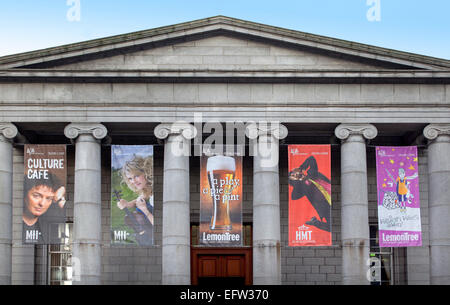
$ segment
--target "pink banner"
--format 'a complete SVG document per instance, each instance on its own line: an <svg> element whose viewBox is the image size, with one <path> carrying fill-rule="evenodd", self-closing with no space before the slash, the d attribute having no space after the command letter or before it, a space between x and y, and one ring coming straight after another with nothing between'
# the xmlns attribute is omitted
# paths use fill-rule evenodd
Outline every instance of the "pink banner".
<svg viewBox="0 0 450 305"><path fill-rule="evenodd" d="M379 241L380 247L399 247L422 246L419 188L417 146L410 147L377 147L376 150L378 205Z"/></svg>

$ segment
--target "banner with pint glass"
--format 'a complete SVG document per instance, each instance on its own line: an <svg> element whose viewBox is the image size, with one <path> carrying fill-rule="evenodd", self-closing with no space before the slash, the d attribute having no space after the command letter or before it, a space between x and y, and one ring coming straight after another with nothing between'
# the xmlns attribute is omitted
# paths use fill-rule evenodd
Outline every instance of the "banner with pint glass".
<svg viewBox="0 0 450 305"><path fill-rule="evenodd" d="M154 226L153 159L153 146L149 145L113 145L111 148L111 243L116 244L127 244L143 246L149 246L153 245Z"/></svg>
<svg viewBox="0 0 450 305"><path fill-rule="evenodd" d="M289 165L289 246L328 246L332 244L331 225L331 149L330 145L288 145Z"/></svg>
<svg viewBox="0 0 450 305"><path fill-rule="evenodd" d="M419 188L418 163L417 146L408 147L376 147L377 187L378 206L379 240L380 247L399 247L422 246Z"/></svg>
<svg viewBox="0 0 450 305"><path fill-rule="evenodd" d="M209 156L202 154L201 159L200 190L200 219L199 240L200 244L215 246L241 246L243 242L242 229L242 156L213 155Z"/></svg>
<svg viewBox="0 0 450 305"><path fill-rule="evenodd" d="M59 244L64 242L65 236L65 226L66 208L65 210L66 196L67 166L66 161L66 145L24 145L24 173L23 202L23 212L22 219L23 226L22 241L26 244Z"/></svg>

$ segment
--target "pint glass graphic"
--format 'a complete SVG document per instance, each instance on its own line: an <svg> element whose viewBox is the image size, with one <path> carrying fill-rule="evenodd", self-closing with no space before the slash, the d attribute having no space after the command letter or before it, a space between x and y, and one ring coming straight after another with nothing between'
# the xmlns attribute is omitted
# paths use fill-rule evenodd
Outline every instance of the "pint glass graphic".
<svg viewBox="0 0 450 305"><path fill-rule="evenodd" d="M233 185L229 181L233 181L236 169L235 158L224 156L214 156L207 159L207 174L210 187L213 206L210 227L211 230L231 230L232 227L230 217L230 204L229 202L232 196Z"/></svg>
<svg viewBox="0 0 450 305"><path fill-rule="evenodd" d="M203 154L200 159L200 221L198 234L199 240L199 244L211 246L219 246L223 247L234 246L243 246L242 215L242 197L243 193L242 182L242 156L218 155L214 156Z"/></svg>

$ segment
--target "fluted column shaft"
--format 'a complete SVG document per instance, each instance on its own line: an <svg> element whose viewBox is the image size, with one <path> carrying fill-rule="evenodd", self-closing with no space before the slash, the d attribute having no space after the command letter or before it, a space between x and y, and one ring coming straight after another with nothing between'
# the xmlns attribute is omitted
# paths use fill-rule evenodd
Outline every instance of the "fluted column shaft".
<svg viewBox="0 0 450 305"><path fill-rule="evenodd" d="M341 149L341 236L343 253L342 256L342 283L345 285L364 285L369 284L367 274L370 245L369 240L368 207L367 168L366 159L366 146L365 139L372 139L376 137L377 131L373 125L367 124L341 124L336 128L335 133L338 138L342 140Z"/></svg>
<svg viewBox="0 0 450 305"><path fill-rule="evenodd" d="M101 180L101 149L100 140L106 136L107 132L106 128L100 124L70 124L65 129L65 135L72 139L76 139L75 166L74 199L74 223L73 256L74 267L79 273L75 279L73 284L90 285L97 285L101 284Z"/></svg>
<svg viewBox="0 0 450 305"><path fill-rule="evenodd" d="M276 124L265 124L260 123L247 126L246 134L253 142L254 165L253 174L253 284L258 285L281 285L281 278L280 211L279 184L279 140L285 138L288 132L286 128L282 125Z"/></svg>
<svg viewBox="0 0 450 305"><path fill-rule="evenodd" d="M165 139L164 153L163 204L162 254L162 285L189 285L191 282L190 263L190 209L189 166L190 144L191 139L195 137L196 131L192 125L188 124L161 124L156 127L154 132L156 137L160 139Z"/></svg>
<svg viewBox="0 0 450 305"><path fill-rule="evenodd" d="M0 285L11 285L12 247L12 195L13 155L12 139L17 135L17 129L13 124L7 123L0 123Z"/></svg>
<svg viewBox="0 0 450 305"><path fill-rule="evenodd" d="M450 124L430 124L424 130L425 137L429 140L428 153L428 191L429 216L430 232L430 258L431 268L430 283L433 285L450 285L450 187Z"/></svg>

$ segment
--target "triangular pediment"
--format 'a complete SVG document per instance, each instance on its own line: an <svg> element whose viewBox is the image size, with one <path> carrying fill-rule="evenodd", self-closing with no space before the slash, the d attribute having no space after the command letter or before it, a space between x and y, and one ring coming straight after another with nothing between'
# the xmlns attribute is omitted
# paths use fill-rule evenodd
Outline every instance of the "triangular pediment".
<svg viewBox="0 0 450 305"><path fill-rule="evenodd" d="M340 71L405 70L449 70L450 61L350 42L342 40L269 26L222 16L218 16L181 24L121 35L36 51L0 57L0 69L50 69L73 70L155 70L212 71L216 70L249 71L296 71L313 70Z"/></svg>
<svg viewBox="0 0 450 305"><path fill-rule="evenodd" d="M263 70L371 70L397 68L401 66L390 63L364 60L359 58L333 54L326 54L314 50L282 45L266 41L257 41L250 38L226 33L219 33L215 35L189 41L148 48L143 50L126 52L101 58L86 59L67 64L60 64L51 67L60 69L77 70L107 70L111 69L118 70L234 70L240 71Z"/></svg>

